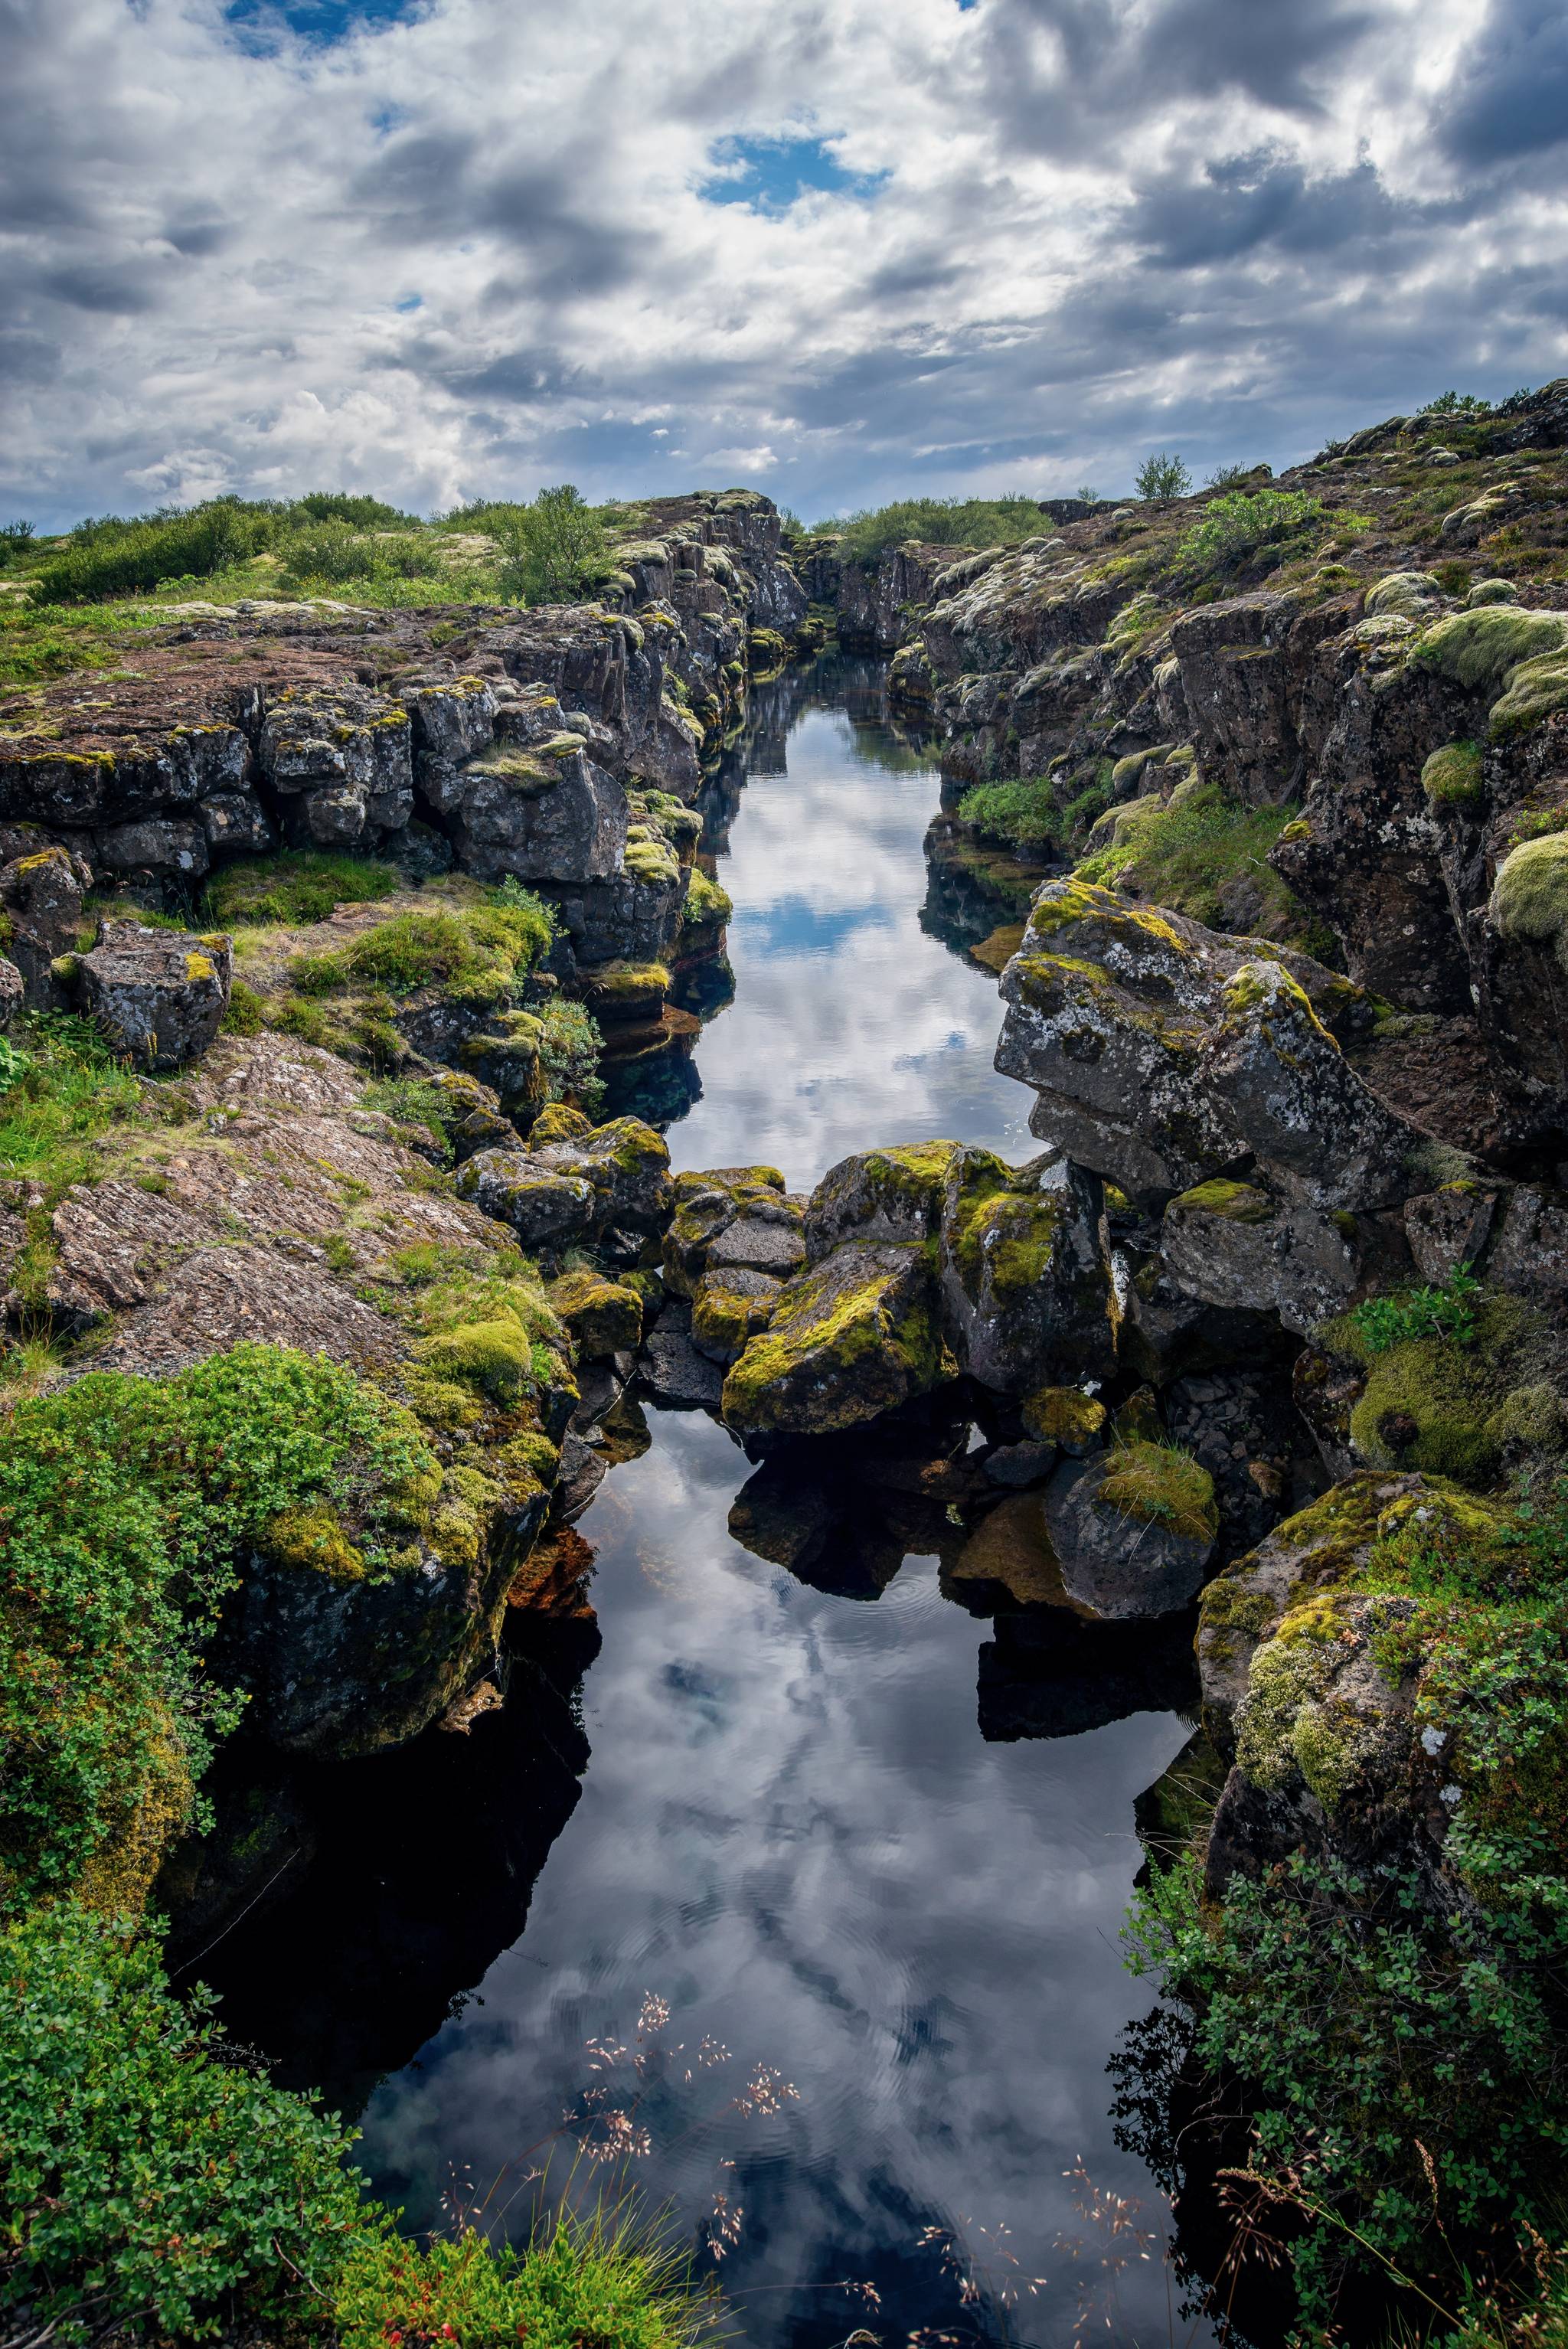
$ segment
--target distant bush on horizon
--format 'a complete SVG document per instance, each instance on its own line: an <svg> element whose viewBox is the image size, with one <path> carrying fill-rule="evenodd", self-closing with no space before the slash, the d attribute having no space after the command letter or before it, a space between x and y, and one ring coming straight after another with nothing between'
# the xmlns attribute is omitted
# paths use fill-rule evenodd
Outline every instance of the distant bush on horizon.
<svg viewBox="0 0 1568 2349"><path fill-rule="evenodd" d="M935 544L981 547L1016 543L1047 527L1037 499L1019 492L997 498L913 497L813 524L812 535L834 534L841 539L845 554L871 568L889 547L912 540Z"/></svg>

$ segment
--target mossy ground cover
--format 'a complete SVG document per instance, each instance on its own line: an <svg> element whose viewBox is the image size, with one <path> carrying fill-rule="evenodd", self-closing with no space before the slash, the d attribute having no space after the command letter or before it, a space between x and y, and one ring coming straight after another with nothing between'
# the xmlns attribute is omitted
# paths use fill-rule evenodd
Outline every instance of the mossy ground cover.
<svg viewBox="0 0 1568 2349"><path fill-rule="evenodd" d="M1112 844L1083 860L1075 869L1078 878L1134 894L1214 927L1233 927L1227 910L1235 894L1244 889L1249 901L1246 930L1291 943L1322 946L1310 917L1267 861L1268 854L1299 810L1295 804L1253 807L1228 800L1218 784L1203 782L1181 789L1171 802L1134 814L1121 825Z"/></svg>
<svg viewBox="0 0 1568 2349"><path fill-rule="evenodd" d="M201 1992L178 2002L170 1993L150 1934L67 1902L12 1920L0 1934L0 2204L6 2230L0 2300L18 2339L35 2332L73 2349L112 2332L117 2339L191 2340L219 2335L335 2342L342 2348L514 2349L683 2349L712 2330L715 2306L631 2204L614 2201L586 2220L549 2214L521 2254L469 2231L420 2247L397 2235L388 2209L363 2197L359 2176L346 2163L354 2135L303 2097L278 2091L222 2036Z"/></svg>
<svg viewBox="0 0 1568 2349"><path fill-rule="evenodd" d="M79 1882L108 1906L136 1906L168 1836L183 1823L213 1734L236 1718L236 1708L201 1672L201 1642L246 1542L264 1542L306 1512L328 1511L354 1573L389 1573L441 1487L441 1468L412 1413L346 1369L283 1349L243 1344L160 1381L104 1371L15 1405L0 1424L0 1539L8 1565L0 1607L0 1724L10 1758L0 1789L0 1895L12 1899Z"/></svg>
<svg viewBox="0 0 1568 2349"><path fill-rule="evenodd" d="M1443 1855L1467 1900L1434 1899L1414 1867L1305 1855L1232 1879L1219 1905L1204 1902L1197 1860L1188 1857L1152 1881L1129 1928L1134 1970L1156 1971L1190 2003L1192 2053L1203 2068L1239 2085L1255 2123L1252 2167L1302 2228L1292 2251L1307 2326L1320 2327L1352 2306L1370 2271L1409 2289L1412 2318L1461 2304L1468 2275L1514 2292L1529 2269L1527 2229L1557 2231L1568 2156L1568 1846L1559 1794L1568 1754L1568 1483L1543 1475L1491 1502L1436 1485L1397 1503L1380 1520L1367 1562L1312 1601L1318 1638L1331 1653L1344 1602L1386 1600L1372 1653L1389 1682L1413 1684L1416 1737L1440 1774L1449 1823ZM1331 1818L1350 1784L1325 1783Z"/></svg>
<svg viewBox="0 0 1568 2349"><path fill-rule="evenodd" d="M1562 1370L1551 1331L1543 1318L1518 1299L1480 1286L1462 1270L1439 1288L1429 1286L1371 1299L1324 1326L1319 1340L1326 1349L1361 1366L1367 1381L1350 1413L1350 1436L1358 1457L1372 1466L1415 1468L1485 1491L1494 1482L1511 1456L1526 1450L1554 1457L1561 1450L1568 1414L1557 1395Z"/></svg>

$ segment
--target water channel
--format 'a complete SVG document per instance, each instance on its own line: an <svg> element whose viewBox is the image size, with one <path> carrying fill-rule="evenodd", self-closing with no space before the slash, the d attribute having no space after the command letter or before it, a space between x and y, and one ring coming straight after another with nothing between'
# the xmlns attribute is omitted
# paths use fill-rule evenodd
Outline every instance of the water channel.
<svg viewBox="0 0 1568 2349"><path fill-rule="evenodd" d="M1018 1629L977 1619L946 1594L939 1551L892 1468L840 1457L810 1498L831 1536L810 1550L770 1535L780 1495L707 1414L647 1409L648 1450L613 1470L577 1529L593 1548L598 1653L537 1648L521 1661L505 1716L339 1775L334 1815L296 1890L232 1936L201 1971L219 1983L232 2026L362 2116L364 2167L416 2226L437 2225L455 2192L525 2228L545 2141L566 2110L596 2112L550 2156L559 2185L581 2136L648 2135L633 2173L686 2240L717 2243L738 2337L757 2349L828 2349L852 2333L1068 2344L1107 2245L1079 2206L1087 2188L1134 2199L1156 2242L1120 2274L1115 2339L1167 2338L1166 2210L1142 2163L1115 2141L1107 2061L1150 1992L1121 1966L1117 1935L1141 1860L1133 1806L1188 1740L1191 1692L1177 1640L1161 1670L1088 1691ZM935 766L884 721L874 668L826 662L769 690L744 761L708 791L708 842L737 908L728 936L736 993L696 1043L697 1097L667 1133L676 1168L767 1160L803 1188L852 1148L947 1134L1026 1158L1028 1093L994 1073L995 978L937 933L922 843L940 792Z"/></svg>

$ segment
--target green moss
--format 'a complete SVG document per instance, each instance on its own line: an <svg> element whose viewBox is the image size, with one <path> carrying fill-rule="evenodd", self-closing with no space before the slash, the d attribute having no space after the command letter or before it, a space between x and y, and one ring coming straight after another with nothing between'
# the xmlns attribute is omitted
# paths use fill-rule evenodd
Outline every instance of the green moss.
<svg viewBox="0 0 1568 2349"><path fill-rule="evenodd" d="M1086 1452L1099 1440L1106 1425L1107 1414L1104 1404L1078 1387L1045 1386L1029 1394L1020 1405L1020 1416L1026 1432L1042 1442L1055 1444L1077 1455Z"/></svg>
<svg viewBox="0 0 1568 2349"><path fill-rule="evenodd" d="M1256 1785L1277 1790L1297 1770L1328 1813L1336 1810L1376 1749L1380 1729L1332 1695L1332 1683L1340 1655L1336 1635L1338 1626L1334 1602L1320 1596L1285 1616L1274 1636L1253 1655L1246 1694L1236 1717L1237 1762Z"/></svg>
<svg viewBox="0 0 1568 2349"><path fill-rule="evenodd" d="M1100 1499L1137 1521L1159 1526L1184 1538L1211 1544L1218 1536L1218 1514L1212 1475L1190 1453L1173 1444L1140 1439L1114 1446L1100 1489Z"/></svg>
<svg viewBox="0 0 1568 2349"><path fill-rule="evenodd" d="M373 902L393 893L400 884L397 869L386 864L323 853L299 851L238 862L223 867L209 883L202 903L202 918L221 927L275 924L303 926L326 919L337 905Z"/></svg>
<svg viewBox="0 0 1568 2349"><path fill-rule="evenodd" d="M1450 616L1426 631L1411 647L1409 658L1470 691L1497 691L1509 671L1520 663L1542 655L1561 652L1568 643L1568 618L1562 615L1491 605Z"/></svg>
<svg viewBox="0 0 1568 2349"><path fill-rule="evenodd" d="M1509 944L1524 942L1553 950L1559 963L1568 971L1568 831L1525 842L1512 850L1497 871L1488 915L1500 936Z"/></svg>
<svg viewBox="0 0 1568 2349"><path fill-rule="evenodd" d="M1439 1335L1380 1348L1348 1314L1325 1326L1319 1343L1362 1364L1367 1373L1367 1387L1350 1413L1350 1436L1357 1456L1373 1467L1417 1469L1483 1490L1499 1474L1503 1439L1496 1421L1538 1344L1539 1324L1528 1307L1511 1298L1484 1292L1474 1311L1475 1340L1462 1350Z"/></svg>
<svg viewBox="0 0 1568 2349"><path fill-rule="evenodd" d="M716 928L728 922L733 913L732 900L724 889L698 868L694 867L689 875L682 918L683 926L689 928Z"/></svg>
<svg viewBox="0 0 1568 2349"><path fill-rule="evenodd" d="M1429 755L1422 768L1421 781L1428 799L1437 807L1471 807L1485 800L1481 748L1476 741L1468 740L1449 742Z"/></svg>
<svg viewBox="0 0 1568 2349"><path fill-rule="evenodd" d="M1509 675L1506 692L1492 705L1489 717L1489 737L1494 741L1505 741L1533 728L1543 719L1568 706L1568 639L1563 650L1522 661Z"/></svg>
<svg viewBox="0 0 1568 2349"><path fill-rule="evenodd" d="M1265 1193L1252 1185L1215 1177L1191 1188L1171 1203L1171 1211L1189 1210L1219 1216L1235 1223L1258 1226L1274 1221L1277 1210L1275 1202Z"/></svg>
<svg viewBox="0 0 1568 2349"><path fill-rule="evenodd" d="M1067 1206L1064 1194L1015 1186L1014 1170L989 1154L972 1149L965 1158L963 1185L955 1200L950 1202L944 1232L951 1257L970 1297L977 1297L985 1284L1000 1304L1037 1286L1051 1274Z"/></svg>

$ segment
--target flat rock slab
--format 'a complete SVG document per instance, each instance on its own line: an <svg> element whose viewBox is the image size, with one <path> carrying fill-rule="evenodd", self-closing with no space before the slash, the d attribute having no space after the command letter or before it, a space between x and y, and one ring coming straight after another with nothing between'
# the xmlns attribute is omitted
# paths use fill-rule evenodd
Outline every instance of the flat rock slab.
<svg viewBox="0 0 1568 2349"><path fill-rule="evenodd" d="M708 1251L707 1263L709 1270L742 1269L769 1274L778 1278L787 1278L805 1266L806 1243L799 1222L741 1216L718 1237Z"/></svg>

